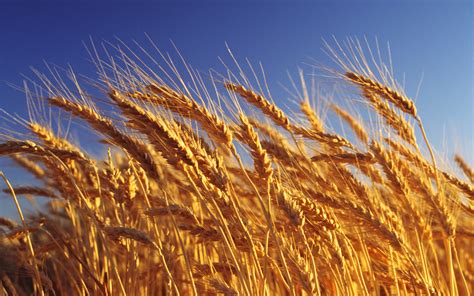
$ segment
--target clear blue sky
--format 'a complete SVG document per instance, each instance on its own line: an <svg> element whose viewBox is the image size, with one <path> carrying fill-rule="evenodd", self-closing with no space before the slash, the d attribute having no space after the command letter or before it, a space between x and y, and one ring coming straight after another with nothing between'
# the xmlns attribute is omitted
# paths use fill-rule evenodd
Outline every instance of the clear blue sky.
<svg viewBox="0 0 474 296"><path fill-rule="evenodd" d="M419 111L427 127L429 136L437 149L441 150L446 142L448 147L458 147L469 161L473 162L474 111L473 80L473 7L470 1L302 1L298 2L244 1L239 4L231 1L192 1L178 3L153 1L117 1L113 3L89 3L81 1L65 5L60 1L48 3L44 1L3 1L0 5L0 107L14 113L24 114L25 100L24 95L11 89L4 81L21 84L21 74L32 76L29 66L43 69L43 60L62 66L71 64L77 72L89 74L93 67L86 61L88 57L82 42L92 37L96 40L113 40L116 35L126 42L136 40L146 43L146 31L163 51L173 51L169 40L173 40L186 58L194 67L203 70L220 65L216 56L226 56L225 41L229 44L234 53L240 58L248 57L255 62L262 61L271 81L286 82L287 70L293 71L311 58L332 66L322 51L322 39L330 39L334 34L339 40L349 36L376 38L382 43L390 42L396 75L400 80L406 75L408 95L414 95L422 75L423 81L417 103Z"/></svg>

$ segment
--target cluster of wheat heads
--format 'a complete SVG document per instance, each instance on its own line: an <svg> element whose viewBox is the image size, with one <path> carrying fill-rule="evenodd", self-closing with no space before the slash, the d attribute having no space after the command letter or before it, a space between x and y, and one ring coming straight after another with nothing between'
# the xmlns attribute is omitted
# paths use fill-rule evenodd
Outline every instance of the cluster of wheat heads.
<svg viewBox="0 0 474 296"><path fill-rule="evenodd" d="M162 295L214 295L467 295L474 287L474 265L472 219L474 212L473 172L459 155L455 160L466 176L456 176L436 162L413 103L384 71L371 72L364 61L355 63L338 59L343 70L334 74L352 95L367 105L376 123L369 129L361 119L336 104L328 104L327 111L340 119L349 130L344 136L336 134L313 107L305 78L301 75L300 112L288 113L279 108L261 88L252 88L243 74L211 77L212 87L204 87L204 79L188 68L192 80L186 84L171 61L167 64L178 78L171 82L120 51L119 59L97 60L100 77L95 83L99 90L98 95L87 94L72 75L76 89L70 88L59 78L47 80L41 75L47 106L31 108L58 111L92 130L109 150L104 160L94 157L50 125L34 117L21 122L28 133L3 135L0 152L37 179L34 184L11 186L5 177L6 191L16 203L21 222L0 218L0 292L12 295ZM24 217L17 196L47 196L47 202L40 214ZM422 132L424 141L416 139L416 129ZM106 103L100 108L95 103Z"/></svg>

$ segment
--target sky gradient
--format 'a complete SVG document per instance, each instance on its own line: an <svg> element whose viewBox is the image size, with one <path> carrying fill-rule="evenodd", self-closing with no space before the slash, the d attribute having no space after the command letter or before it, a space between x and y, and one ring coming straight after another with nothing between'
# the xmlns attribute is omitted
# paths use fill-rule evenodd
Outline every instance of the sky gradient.
<svg viewBox="0 0 474 296"><path fill-rule="evenodd" d="M239 59L249 58L253 63L262 62L274 93L282 93L276 82L287 84L287 71L294 73L297 68L316 61L329 66L335 66L322 51L323 39L330 40L333 35L340 40L349 37L367 38L372 41L376 36L381 44L390 43L396 79L405 80L407 95L414 96L421 80L421 87L416 103L427 130L428 135L437 150L447 150L450 158L453 152L461 152L471 164L474 159L473 139L474 135L473 54L473 9L471 1L385 1L295 2L247 2L235 3L231 1L217 2L185 3L157 2L153 5L143 1L94 4L82 1L66 6L60 2L38 3L31 1L2 1L0 12L0 107L11 113L26 114L25 96L7 84L22 85L22 74L32 77L30 66L45 71L43 61L65 67L69 64L79 73L90 75L93 70L82 42L92 37L95 41L107 40L112 41L117 37L126 42L136 41L146 43L146 32L161 50L173 52L172 40L184 56L195 68L205 71L220 64L217 57L227 57L225 41Z"/></svg>

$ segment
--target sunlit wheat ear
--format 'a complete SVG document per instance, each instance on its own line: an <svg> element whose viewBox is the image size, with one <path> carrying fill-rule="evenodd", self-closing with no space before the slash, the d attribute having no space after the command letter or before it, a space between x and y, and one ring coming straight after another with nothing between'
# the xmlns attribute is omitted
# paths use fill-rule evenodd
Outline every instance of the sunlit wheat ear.
<svg viewBox="0 0 474 296"><path fill-rule="evenodd" d="M235 84L229 82L224 85L228 90L236 93L246 100L251 104L258 108L278 125L286 129L290 129L290 122L287 116L283 112L282 110L262 96L248 89L241 85Z"/></svg>
<svg viewBox="0 0 474 296"><path fill-rule="evenodd" d="M14 154L10 156L14 162L25 169L34 176L38 179L42 179L45 175L45 172L41 166L40 166L35 162L30 159L24 155L16 154Z"/></svg>
<svg viewBox="0 0 474 296"><path fill-rule="evenodd" d="M330 106L332 110L342 118L353 130L358 139L364 143L364 144L368 144L369 138L369 137L364 127L357 120L357 119L352 116L347 112L338 106L334 104Z"/></svg>
<svg viewBox="0 0 474 296"><path fill-rule="evenodd" d="M370 153L345 153L341 154L319 154L315 156L314 156L310 159L315 162L330 162L332 161L336 163L350 163L354 164L361 163L367 163L365 164L375 163L375 158L373 157L375 156Z"/></svg>
<svg viewBox="0 0 474 296"><path fill-rule="evenodd" d="M323 124L319 117L316 114L307 101L302 101L300 104L300 108L302 112L303 112L310 123L313 129L317 132L323 132L324 130Z"/></svg>
<svg viewBox="0 0 474 296"><path fill-rule="evenodd" d="M474 183L474 169L471 168L464 160L460 155L456 154L454 159L457 164L461 169L466 176L470 181L472 183Z"/></svg>
<svg viewBox="0 0 474 296"><path fill-rule="evenodd" d="M57 194L53 191L45 188L29 186L23 186L19 187L14 187L16 194L21 195L30 195L47 197L52 198L58 198ZM8 193L7 189L2 190L6 193Z"/></svg>
<svg viewBox="0 0 474 296"><path fill-rule="evenodd" d="M37 123L31 122L33 123L28 124L29 129L40 139L48 146L52 148L57 148L72 151L76 153L82 154L79 148L75 146L67 140L63 138L56 136L52 130L48 128Z"/></svg>
<svg viewBox="0 0 474 296"><path fill-rule="evenodd" d="M304 225L305 221L305 217L304 212L298 203L298 201L289 196L289 194L281 189L281 187L277 186L276 193L276 199L280 206L286 214L293 225L298 227Z"/></svg>
<svg viewBox="0 0 474 296"><path fill-rule="evenodd" d="M142 243L146 245L153 245L153 242L150 237L146 234L136 229L124 227L115 227L109 226L111 227L106 227L104 230L109 237L114 240L117 240L123 238L131 239L138 242Z"/></svg>
<svg viewBox="0 0 474 296"><path fill-rule="evenodd" d="M241 114L240 117L241 125L240 123L241 136L241 140L245 143L250 147L255 169L260 178L265 182L270 182L272 177L273 171L271 167L271 163L266 151L261 145L260 141L257 134L245 115Z"/></svg>
<svg viewBox="0 0 474 296"><path fill-rule="evenodd" d="M372 92L382 97L390 102L408 114L409 114L415 118L417 118L417 110L414 104L410 99L396 91L380 83L362 75L351 72L344 73L345 75L350 81L358 85L365 91Z"/></svg>
<svg viewBox="0 0 474 296"><path fill-rule="evenodd" d="M73 151L43 147L33 142L29 141L9 141L0 144L0 155L10 155L14 154L21 153L39 156L46 156L44 155L56 156L62 159L69 159L81 161L89 161L81 154Z"/></svg>

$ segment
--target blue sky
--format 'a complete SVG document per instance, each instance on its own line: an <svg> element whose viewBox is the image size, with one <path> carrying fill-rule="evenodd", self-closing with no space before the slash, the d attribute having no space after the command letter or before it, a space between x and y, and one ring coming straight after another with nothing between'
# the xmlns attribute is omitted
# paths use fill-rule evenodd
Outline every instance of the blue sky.
<svg viewBox="0 0 474 296"><path fill-rule="evenodd" d="M367 36L371 41L376 36L381 44L390 43L396 77L401 81L405 76L407 94L414 96L419 83L423 76L417 106L426 126L429 137L438 151L448 146L450 155L457 149L472 163L474 159L473 150L474 123L473 66L473 8L470 1L299 1L295 2L245 1L240 3L229 1L201 1L176 3L170 2L121 1L113 3L90 3L83 1L65 5L61 2L33 1L2 1L0 12L0 107L12 113L25 114L25 99L23 94L12 89L6 82L21 85L23 74L31 77L30 66L44 70L43 60L63 67L71 64L77 72L91 74L93 67L87 60L87 53L82 43L91 37L97 41L105 40L114 41L115 35L127 43L134 39L146 43L144 32L148 33L161 50L173 52L171 39L194 67L204 71L219 65L218 56L227 57L225 41L239 59L248 58L254 62L262 62L270 81L287 83L287 71L295 73L296 68L315 61L334 67L322 50L324 39ZM275 94L283 93L276 83L271 83Z"/></svg>

